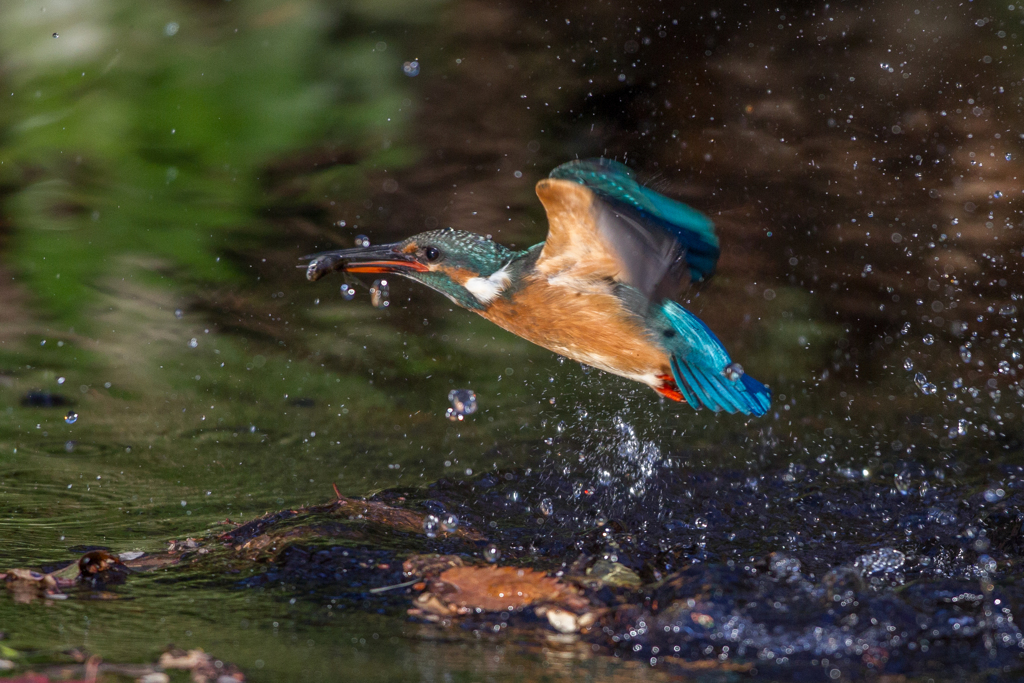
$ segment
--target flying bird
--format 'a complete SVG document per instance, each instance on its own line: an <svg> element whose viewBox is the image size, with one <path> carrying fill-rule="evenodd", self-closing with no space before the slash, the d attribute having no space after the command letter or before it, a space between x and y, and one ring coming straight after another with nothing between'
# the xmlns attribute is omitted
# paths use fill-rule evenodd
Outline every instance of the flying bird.
<svg viewBox="0 0 1024 683"><path fill-rule="evenodd" d="M546 241L517 252L481 235L447 228L418 234L398 243L323 252L304 257L307 277L312 282L331 272L394 274L416 280L516 335L563 356L650 386L667 399L686 402L694 408L762 416L770 407L770 391L733 362L720 340L700 319L673 300L688 283L704 281L714 273L720 252L712 221L699 212L637 183L631 169L610 159L574 160L556 168L535 187L547 214L549 230Z"/></svg>

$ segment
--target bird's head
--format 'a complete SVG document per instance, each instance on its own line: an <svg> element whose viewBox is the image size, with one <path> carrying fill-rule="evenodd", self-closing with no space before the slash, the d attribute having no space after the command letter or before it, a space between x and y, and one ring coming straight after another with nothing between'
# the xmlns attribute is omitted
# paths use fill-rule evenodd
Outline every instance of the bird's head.
<svg viewBox="0 0 1024 683"><path fill-rule="evenodd" d="M318 253L308 257L307 278L314 281L330 272L338 270L351 273L396 274L415 280L447 296L458 305L472 309L484 309L507 289L512 282L504 268L511 259L513 252L496 242L477 234L448 228L419 234L397 243Z"/></svg>

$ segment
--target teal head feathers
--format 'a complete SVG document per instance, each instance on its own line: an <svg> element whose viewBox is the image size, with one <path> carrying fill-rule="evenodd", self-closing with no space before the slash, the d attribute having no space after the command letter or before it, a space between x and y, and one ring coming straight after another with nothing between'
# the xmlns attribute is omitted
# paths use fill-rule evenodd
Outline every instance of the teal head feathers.
<svg viewBox="0 0 1024 683"><path fill-rule="evenodd" d="M418 234L398 243L322 253L312 256L307 269L307 279L316 280L332 270L342 270L353 273L396 273L417 281L445 295L459 305L471 309L483 308L511 285L508 274L501 270L509 264L514 252L494 241L477 234L447 228Z"/></svg>

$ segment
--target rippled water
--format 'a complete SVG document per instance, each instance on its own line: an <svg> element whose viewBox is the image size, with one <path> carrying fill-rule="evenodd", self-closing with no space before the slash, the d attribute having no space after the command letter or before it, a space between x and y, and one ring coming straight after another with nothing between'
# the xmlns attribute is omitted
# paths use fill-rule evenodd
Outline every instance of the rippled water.
<svg viewBox="0 0 1024 683"><path fill-rule="evenodd" d="M716 602L707 614L763 626L768 597L784 606L822 598L828 572L858 571L871 595L929 621L945 614L936 580L977 582L979 613L952 615L985 621L984 573L1017 617L1017 469L1021 463L1024 223L1020 211L1022 7L1000 3L865 6L806 3L751 8L738 3L677 8L651 2L594 5L520 2L374 3L280 2L142 5L117 0L0 6L0 364L0 567L54 568L92 547L156 552L170 540L221 533L220 523L334 498L404 490L412 501L465 497L458 510L432 511L439 525L495 520L492 544L477 550L479 560L528 562L552 569L604 553L599 529L629 537L638 572L663 554L663 574L703 572L758 606L746 612ZM773 411L756 420L717 416L662 402L646 388L555 358L404 280L306 282L297 257L337 246L386 242L441 225L473 230L521 247L544 239L545 222L532 185L565 159L602 155L627 161L645 182L710 214L724 249L717 276L686 302L718 333L744 370L773 387ZM338 613L293 582L243 587L219 568L133 576L112 601L75 599L47 606L0 600L6 643L37 663L60 661L72 647L118 661L151 661L168 642L207 650L240 665L252 679L324 678L343 668L369 679L585 677L604 680L680 673L643 664L652 647L686 647L689 659L708 657L700 641L643 639L640 658L610 643L532 644L474 638L404 619L405 594ZM785 679L812 660L802 625L786 620L758 648L796 648L765 674ZM729 573L745 563L779 579L778 593ZM538 518L560 530L540 553L526 552ZM423 547L371 535L367 550L401 555ZM889 672L940 676L905 651ZM984 669L981 636L968 642L964 677ZM475 494L435 493L460 480ZM877 619L875 603L843 614ZM498 488L481 485L496 472L512 474ZM997 666L1018 666L1004 648Z"/></svg>

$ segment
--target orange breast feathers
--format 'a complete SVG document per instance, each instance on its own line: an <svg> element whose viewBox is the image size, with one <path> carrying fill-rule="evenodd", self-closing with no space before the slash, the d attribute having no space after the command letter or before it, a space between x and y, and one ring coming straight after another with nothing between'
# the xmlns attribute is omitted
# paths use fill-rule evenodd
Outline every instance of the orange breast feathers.
<svg viewBox="0 0 1024 683"><path fill-rule="evenodd" d="M626 309L613 293L608 283L591 281L584 286L577 280L572 286L561 277L549 278L538 271L528 276L513 299L499 298L487 310L477 311L484 317L516 335L554 352L605 371L655 386L662 384L657 375L671 374L668 355L646 331L641 318Z"/></svg>

